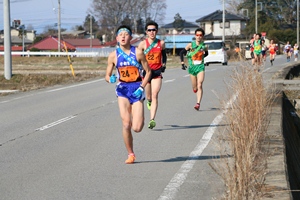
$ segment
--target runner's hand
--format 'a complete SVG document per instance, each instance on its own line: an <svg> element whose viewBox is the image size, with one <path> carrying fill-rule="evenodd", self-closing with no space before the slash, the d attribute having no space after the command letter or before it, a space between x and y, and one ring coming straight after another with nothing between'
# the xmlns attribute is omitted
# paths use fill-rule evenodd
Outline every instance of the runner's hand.
<svg viewBox="0 0 300 200"><path fill-rule="evenodd" d="M166 66L162 66L161 68L161 72L164 73L165 72Z"/></svg>
<svg viewBox="0 0 300 200"><path fill-rule="evenodd" d="M187 66L184 64L182 64L182 70L186 70Z"/></svg>
<svg viewBox="0 0 300 200"><path fill-rule="evenodd" d="M114 73L111 77L110 75L110 81L108 82L112 83L115 83L117 78Z"/></svg>
<svg viewBox="0 0 300 200"><path fill-rule="evenodd" d="M132 95L136 98L140 99L144 91L144 89L141 85Z"/></svg>

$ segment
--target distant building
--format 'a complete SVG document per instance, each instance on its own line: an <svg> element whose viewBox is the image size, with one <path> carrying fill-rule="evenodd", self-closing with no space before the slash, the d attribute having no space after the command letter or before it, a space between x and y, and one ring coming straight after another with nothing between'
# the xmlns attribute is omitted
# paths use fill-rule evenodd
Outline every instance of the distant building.
<svg viewBox="0 0 300 200"><path fill-rule="evenodd" d="M22 34L18 29L11 27L11 45L14 46L21 46L21 48L22 50L23 40ZM26 46L31 45L35 39L36 37L36 31L32 30L33 31L26 31L25 29L24 36L24 49L26 49ZM0 30L0 46L3 46L4 44L4 30ZM13 48L12 50L14 50Z"/></svg>
<svg viewBox="0 0 300 200"><path fill-rule="evenodd" d="M160 34L194 34L194 32L198 27L199 29L199 25L196 24L191 22L184 21L183 26L183 27L182 31L178 32L174 26L174 23L170 23L165 25L160 28L159 27Z"/></svg>
<svg viewBox="0 0 300 200"><path fill-rule="evenodd" d="M27 48L29 49L29 50L34 48L39 50L42 51L57 51L58 49L58 38L56 37L50 36L46 38ZM71 44L67 42L65 42L66 46L69 52L70 51L75 51L76 49L76 47ZM61 51L65 50L64 49L64 40L62 40L60 41Z"/></svg>
<svg viewBox="0 0 300 200"><path fill-rule="evenodd" d="M200 27L204 29L205 33L205 40L211 40L222 39L223 33L223 11L218 10L214 12L195 20L196 23L188 22L185 21L183 27L182 31L178 32L175 28L173 23L166 24L159 29L159 38L165 41L166 48L169 53L173 52L173 53L177 54L182 49L186 47L186 45L195 39L194 34L195 30ZM238 15L233 14L226 11L225 14L225 33L226 43L230 43L234 39L244 40L247 38L241 32L246 28L246 24L248 20L246 17Z"/></svg>
<svg viewBox="0 0 300 200"><path fill-rule="evenodd" d="M61 33L61 36L65 38L74 38L89 39L91 38L91 34L89 32L82 30L80 31L65 31ZM92 36L93 40L95 37L94 33Z"/></svg>
<svg viewBox="0 0 300 200"><path fill-rule="evenodd" d="M200 27L204 29L206 35L205 38L208 39L222 39L223 33L223 11L217 10L217 11L202 17L196 20ZM230 39L233 37L238 37L243 38L242 31L246 28L246 24L248 20L246 17L230 13L226 11L225 12L225 35L226 39Z"/></svg>

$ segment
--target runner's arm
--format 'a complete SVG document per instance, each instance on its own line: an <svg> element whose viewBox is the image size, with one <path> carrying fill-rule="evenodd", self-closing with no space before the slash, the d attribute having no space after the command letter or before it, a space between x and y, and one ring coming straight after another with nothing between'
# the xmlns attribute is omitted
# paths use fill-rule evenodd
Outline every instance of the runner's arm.
<svg viewBox="0 0 300 200"><path fill-rule="evenodd" d="M207 55L208 57L208 50L207 45L204 50L204 59Z"/></svg>
<svg viewBox="0 0 300 200"><path fill-rule="evenodd" d="M138 50L139 49L142 51L146 50L145 49L144 45L145 47L145 40L144 40L140 42L138 46Z"/></svg>
<svg viewBox="0 0 300 200"><path fill-rule="evenodd" d="M116 54L114 50L113 52L110 53L108 57L108 63L106 71L106 75L105 78L106 82L110 83L110 78L112 74L115 64L114 61L115 63L115 58Z"/></svg>
<svg viewBox="0 0 300 200"><path fill-rule="evenodd" d="M165 42L163 41L161 41L162 53L162 58L163 66L166 67L167 58L165 46Z"/></svg>
<svg viewBox="0 0 300 200"><path fill-rule="evenodd" d="M181 50L179 54L180 56L181 64L184 64L184 55L186 55L188 50L191 48L191 43L189 43L185 48Z"/></svg>

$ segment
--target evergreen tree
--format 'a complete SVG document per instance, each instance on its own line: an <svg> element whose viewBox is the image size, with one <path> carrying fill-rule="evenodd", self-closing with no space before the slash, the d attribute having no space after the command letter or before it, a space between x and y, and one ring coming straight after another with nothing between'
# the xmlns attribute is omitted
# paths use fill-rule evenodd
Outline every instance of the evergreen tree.
<svg viewBox="0 0 300 200"><path fill-rule="evenodd" d="M183 20L179 13L177 13L174 18L173 26L175 29L176 30L179 32L183 30L184 26L185 20Z"/></svg>

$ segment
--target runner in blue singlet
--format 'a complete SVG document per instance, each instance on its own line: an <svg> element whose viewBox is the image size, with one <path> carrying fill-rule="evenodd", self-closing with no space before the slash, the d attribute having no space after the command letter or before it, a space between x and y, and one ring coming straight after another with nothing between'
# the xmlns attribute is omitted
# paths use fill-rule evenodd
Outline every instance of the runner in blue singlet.
<svg viewBox="0 0 300 200"><path fill-rule="evenodd" d="M110 83L114 83L118 81L116 88L116 92L118 99L119 110L123 125L122 132L125 145L128 153L128 157L125 163L130 164L134 163L135 159L135 155L133 149L133 139L131 129L136 132L140 132L143 128L144 124L144 89L151 76L151 72L144 54L141 50L130 45L132 31L129 26L122 25L117 29L116 38L119 45L116 51L114 51L109 54L105 80ZM115 66L117 71L117 77L112 74ZM141 74L142 70L146 72L143 80Z"/></svg>

